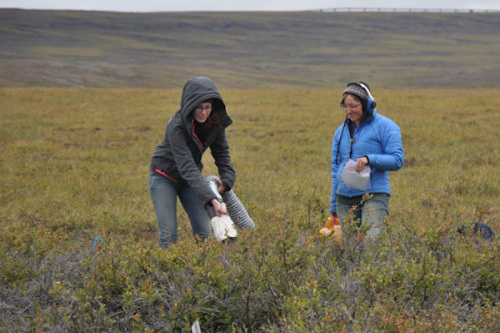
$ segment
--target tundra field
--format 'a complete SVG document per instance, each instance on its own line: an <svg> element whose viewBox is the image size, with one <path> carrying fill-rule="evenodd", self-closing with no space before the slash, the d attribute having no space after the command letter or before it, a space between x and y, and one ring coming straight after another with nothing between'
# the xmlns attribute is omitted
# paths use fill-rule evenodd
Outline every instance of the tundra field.
<svg viewBox="0 0 500 333"><path fill-rule="evenodd" d="M318 233L327 220L331 186L330 159L331 141L335 130L342 122L345 114L338 105L342 89L220 90L234 123L228 129L230 151L238 178L234 190L256 224L256 231L240 233L238 242L223 245L211 239L197 247L186 216L180 209L180 242L165 252L159 249L156 220L147 188L148 168L151 155L163 136L166 123L178 108L182 89L120 89L0 88L0 184L0 330L7 332L190 332L194 320L199 320L202 332L496 332L500 326L500 155L499 151L500 103L499 89L371 89L378 103L378 112L394 120L401 127L405 156L404 168L391 174L390 217L379 243L366 245L356 237L342 243ZM456 232L458 227L482 220L498 235L492 242L485 242L470 233L464 236ZM209 153L205 154L204 175L217 174ZM360 231L350 225L344 233L346 238Z"/></svg>

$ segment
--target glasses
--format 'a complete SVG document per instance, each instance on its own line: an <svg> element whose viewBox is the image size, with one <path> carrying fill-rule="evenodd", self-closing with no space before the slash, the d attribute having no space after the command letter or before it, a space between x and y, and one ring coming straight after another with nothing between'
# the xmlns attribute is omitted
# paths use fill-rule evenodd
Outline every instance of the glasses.
<svg viewBox="0 0 500 333"><path fill-rule="evenodd" d="M194 108L194 111L199 112L205 111L210 112L212 109L212 105L209 105L204 107L200 105Z"/></svg>
<svg viewBox="0 0 500 333"><path fill-rule="evenodd" d="M357 108L357 107L361 105L361 103L360 103L356 105L348 105L340 103L340 107L345 111L349 110L347 109L353 110Z"/></svg>

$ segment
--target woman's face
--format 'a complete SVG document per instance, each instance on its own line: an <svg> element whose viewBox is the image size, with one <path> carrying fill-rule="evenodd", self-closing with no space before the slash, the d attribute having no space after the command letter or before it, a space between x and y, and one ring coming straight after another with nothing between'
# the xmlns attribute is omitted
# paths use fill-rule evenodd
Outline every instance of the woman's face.
<svg viewBox="0 0 500 333"><path fill-rule="evenodd" d="M356 124L358 126L363 118L363 115L362 104L358 99L351 95L347 95L344 100L343 105L343 107L346 113L350 120Z"/></svg>
<svg viewBox="0 0 500 333"><path fill-rule="evenodd" d="M193 116L195 120L199 123L204 123L208 118L209 117L212 110L212 103L210 102L202 102L195 107L193 111Z"/></svg>

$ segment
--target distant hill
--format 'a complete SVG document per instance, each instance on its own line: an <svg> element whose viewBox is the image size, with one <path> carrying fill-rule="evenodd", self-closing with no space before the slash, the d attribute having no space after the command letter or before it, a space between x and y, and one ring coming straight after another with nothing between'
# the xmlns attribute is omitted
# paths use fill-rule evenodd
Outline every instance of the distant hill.
<svg viewBox="0 0 500 333"><path fill-rule="evenodd" d="M79 11L52 11L0 9L0 86L121 87L144 87L179 88L188 77L204 74L213 77L220 87L249 88L272 87L309 87L324 88L341 87L350 81L364 79L372 85L401 88L436 87L465 88L500 87L500 13L308 12L198 12L130 13Z"/></svg>

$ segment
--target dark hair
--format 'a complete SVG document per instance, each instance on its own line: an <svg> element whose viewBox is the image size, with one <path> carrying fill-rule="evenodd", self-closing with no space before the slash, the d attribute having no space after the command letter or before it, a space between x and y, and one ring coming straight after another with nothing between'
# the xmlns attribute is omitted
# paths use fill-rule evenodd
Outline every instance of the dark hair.
<svg viewBox="0 0 500 333"><path fill-rule="evenodd" d="M223 106L221 104L220 100L216 99L214 99L212 103L212 111L207 121L207 128L208 133L218 130L222 128L221 111Z"/></svg>

